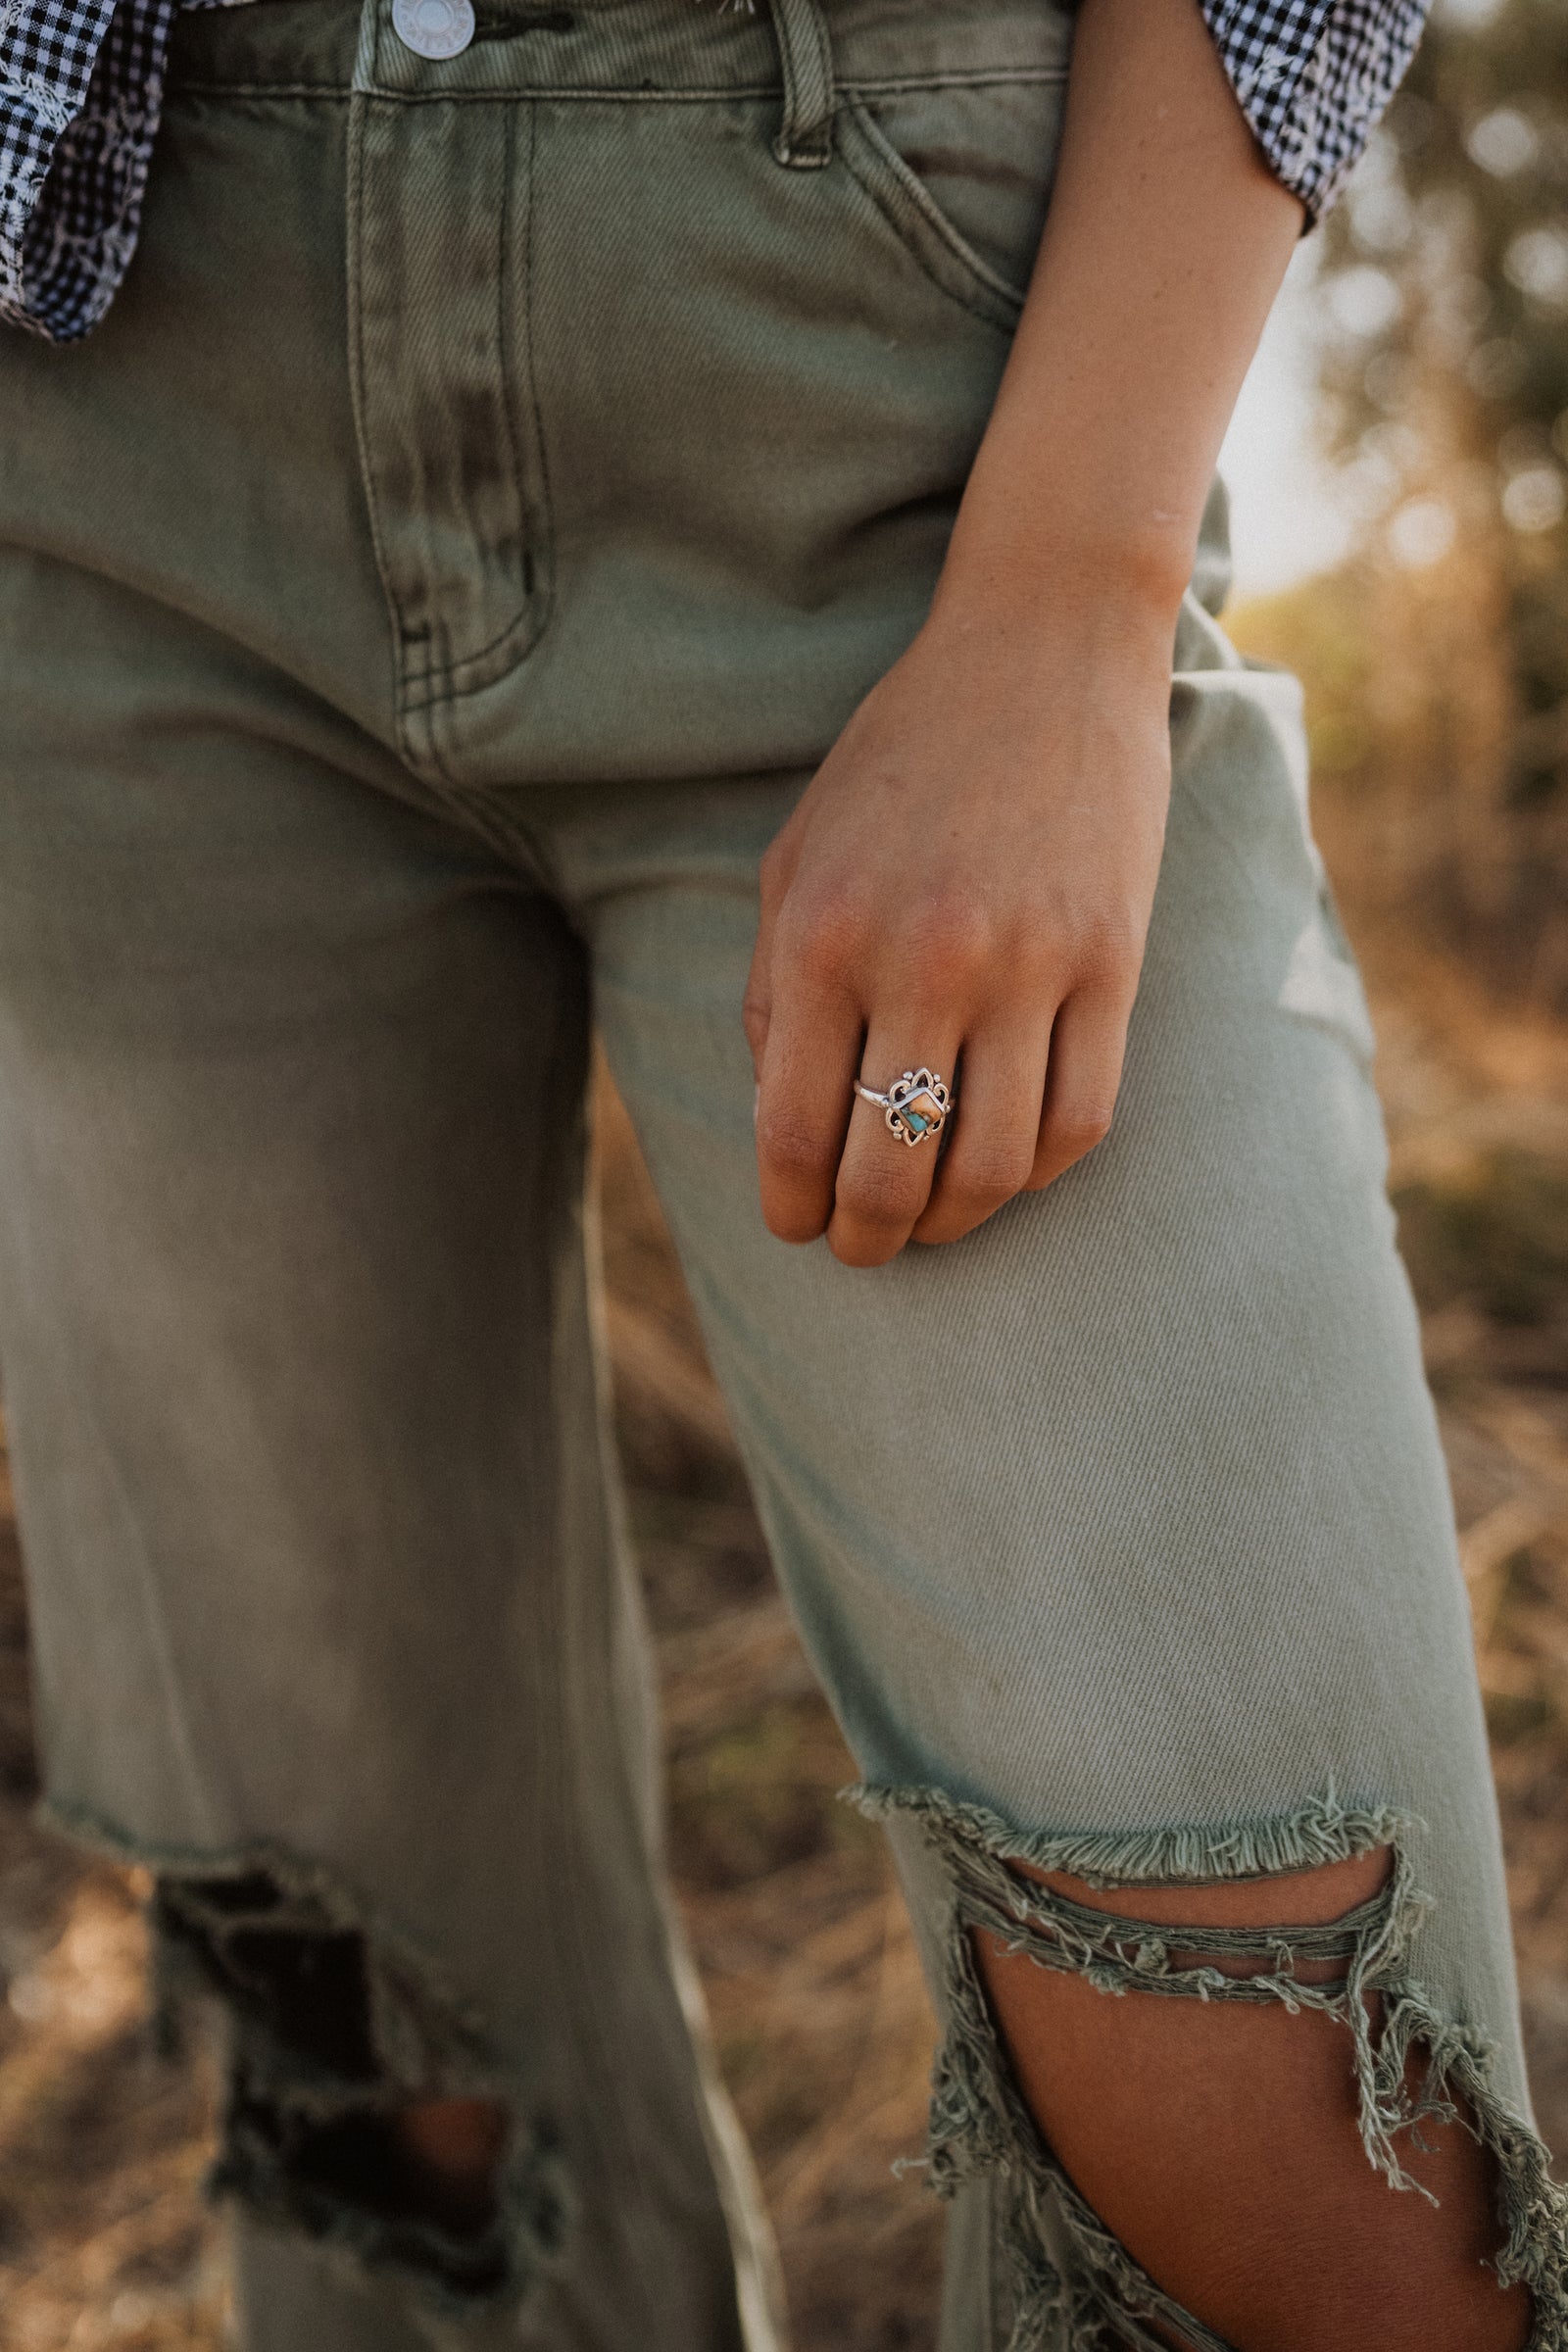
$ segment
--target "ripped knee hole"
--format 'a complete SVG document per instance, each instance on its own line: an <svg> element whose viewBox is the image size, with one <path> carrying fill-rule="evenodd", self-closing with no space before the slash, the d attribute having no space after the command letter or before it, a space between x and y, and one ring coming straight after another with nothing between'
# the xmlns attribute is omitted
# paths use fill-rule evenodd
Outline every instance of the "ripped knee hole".
<svg viewBox="0 0 1568 2352"><path fill-rule="evenodd" d="M1134 1991L1207 2001L1268 2003L1324 2014L1347 2031L1360 2140L1368 2162L1394 2189L1429 2194L1401 2164L1397 2139L1427 2124L1462 2123L1494 2160L1503 2242L1494 2261L1499 2285L1528 2287L1535 2310L1534 2347L1568 2346L1568 2191L1553 2181L1540 2134L1496 2093L1493 2046L1469 2024L1437 2011L1411 1963L1430 1901L1416 1886L1408 1851L1418 1825L1393 1808L1345 1808L1330 1789L1294 1815L1218 1828L1020 1836L987 1809L925 1788L861 1788L845 1793L871 1817L911 1819L942 1865L953 1891L944 1991L945 2029L933 2070L926 2178L946 2197L983 2176L997 2181L1015 2318L1010 2352L1032 2352L1048 2343L1102 2344L1107 2324L1131 2344L1194 2343L1208 2352L1220 2342L1154 2284L1080 2195L1037 2127L1001 2047L978 1969L977 1939L1115 1995Z"/></svg>
<svg viewBox="0 0 1568 2352"><path fill-rule="evenodd" d="M519 2300L537 2272L558 2259L568 2226L568 2202L557 2135L543 2118L528 2115L518 2087L472 2020L408 1950L361 1920L342 1891L320 1877L270 1866L160 1875L151 1904L167 2004L194 1984L217 1998L226 2024L228 2082L220 2151L208 2179L212 2194L235 2198L268 2221L354 2250L368 2265L394 2273L441 2310Z"/></svg>

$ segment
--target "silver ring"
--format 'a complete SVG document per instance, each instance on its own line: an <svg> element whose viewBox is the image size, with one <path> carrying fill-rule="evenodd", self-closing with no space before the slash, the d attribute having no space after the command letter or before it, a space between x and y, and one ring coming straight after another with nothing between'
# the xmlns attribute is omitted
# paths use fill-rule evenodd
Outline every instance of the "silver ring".
<svg viewBox="0 0 1568 2352"><path fill-rule="evenodd" d="M888 1129L909 1148L940 1136L956 1106L953 1089L927 1066L906 1070L884 1094L856 1079L855 1092L861 1098L882 1109Z"/></svg>

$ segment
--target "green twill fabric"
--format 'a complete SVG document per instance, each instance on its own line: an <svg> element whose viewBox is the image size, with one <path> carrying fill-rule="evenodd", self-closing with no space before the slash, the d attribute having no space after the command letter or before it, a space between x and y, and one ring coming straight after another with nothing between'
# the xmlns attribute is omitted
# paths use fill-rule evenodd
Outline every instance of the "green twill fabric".
<svg viewBox="0 0 1568 2352"><path fill-rule="evenodd" d="M428 2342L594 2352L762 2352L778 2340L765 2236L665 1915L646 1662L605 1438L583 1175L585 1079L596 1021L668 1212L794 1612L898 1850L952 2037L934 2141L956 2194L943 2352L1100 2344L1102 2308L1151 2308L1041 2160L1028 2213L975 2118L977 2015L954 1970L953 1920L995 1913L998 1856L1032 1855L1132 1881L1286 1869L1390 1839L1401 1847L1397 1930L1346 1940L1354 1978L1399 1993L1501 2150L1507 2220L1544 2314L1562 2264L1523 2076L1494 1812L1446 1488L1389 1211L1365 1007L1310 842L1298 687L1242 662L1220 631L1224 504L1216 493L1175 648L1171 823L1116 1126L1093 1157L963 1242L864 1273L769 1239L759 1215L741 1001L762 851L850 711L919 625L997 383L1049 193L1071 20L1040 0L802 0L740 22L678 0L480 1L479 39L445 64L413 57L376 1L267 0L181 19L138 264L99 334L74 351L0 336L0 1326L55 1812L161 1870L170 1935L217 1967L269 1920L338 1957L364 1936L374 2034L323 2052L281 1997L245 2023L224 2178L243 2201L239 2293L248 2352L413 2352ZM434 2080L495 2086L517 2140L494 2265L340 2211L303 2162L304 2122ZM1371 2150L1401 2087L1366 2081Z"/></svg>
<svg viewBox="0 0 1568 2352"><path fill-rule="evenodd" d="M88 332L105 314L134 256L145 186L156 149L167 58L179 8L234 5L236 0L10 0L0 16L0 318L65 342ZM1430 0L1200 0L1223 68L1269 167L1316 220L1335 201L1405 72L1424 26ZM693 8L754 5L754 0L688 0Z"/></svg>

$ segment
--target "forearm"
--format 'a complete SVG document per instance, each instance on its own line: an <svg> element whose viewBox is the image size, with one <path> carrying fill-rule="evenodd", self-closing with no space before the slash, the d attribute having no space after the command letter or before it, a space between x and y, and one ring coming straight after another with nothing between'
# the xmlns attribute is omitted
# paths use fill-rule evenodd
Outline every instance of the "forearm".
<svg viewBox="0 0 1568 2352"><path fill-rule="evenodd" d="M746 1014L760 1080L758 1139L763 1211L772 1232L801 1243L822 1234L849 1264L882 1264L909 1239L953 1241L1023 1188L1042 1188L1091 1150L1109 1126L1159 866L1170 773L1169 687L1172 633L1216 456L1233 404L1302 220L1301 206L1271 177L1231 92L1195 0L1082 0L1057 184L1014 348L964 496L928 625L854 715L763 862L760 923ZM875 1083L917 1058L958 1084L960 1105L944 1158L891 1145L879 1110L851 1092L861 1070Z"/></svg>
<svg viewBox="0 0 1568 2352"><path fill-rule="evenodd" d="M1120 585L1139 610L1173 613L1190 572L1202 509L1225 427L1303 220L1302 206L1271 176L1235 101L1195 0L1082 0L1056 184L1030 290L989 429L970 476L938 598L938 612L1029 615L1046 598L1081 582Z"/></svg>

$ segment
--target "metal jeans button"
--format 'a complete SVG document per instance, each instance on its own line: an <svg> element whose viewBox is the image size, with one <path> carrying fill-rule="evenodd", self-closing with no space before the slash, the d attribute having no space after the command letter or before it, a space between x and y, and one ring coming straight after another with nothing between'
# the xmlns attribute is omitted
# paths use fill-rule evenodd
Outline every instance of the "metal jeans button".
<svg viewBox="0 0 1568 2352"><path fill-rule="evenodd" d="M423 59L440 60L455 56L466 48L474 37L475 16L471 0L394 0L392 15L394 27L405 46Z"/></svg>

